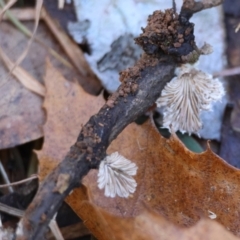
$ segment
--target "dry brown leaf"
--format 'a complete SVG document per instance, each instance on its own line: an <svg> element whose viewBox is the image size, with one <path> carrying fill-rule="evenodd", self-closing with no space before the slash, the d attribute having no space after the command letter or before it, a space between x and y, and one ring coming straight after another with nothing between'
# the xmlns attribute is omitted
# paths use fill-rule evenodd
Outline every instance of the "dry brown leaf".
<svg viewBox="0 0 240 240"><path fill-rule="evenodd" d="M4 65L0 60L0 96L1 94L0 103L0 149L10 148L41 137L43 133L42 126L45 120L45 115L41 108L42 102L42 98L34 93L28 90L20 83L15 78L10 76L6 82L4 78L5 73L7 76L7 71L4 66Z"/></svg>
<svg viewBox="0 0 240 240"><path fill-rule="evenodd" d="M12 147L34 140L43 136L42 126L45 121L45 112L42 108L42 98L26 89L22 84L18 82L14 76L9 76L8 71L1 59L0 60L0 104L1 108L0 115L0 149ZM34 41L32 44L27 56L19 67L23 69L35 79L37 79L43 87L43 76L45 72L45 60L48 56L54 65L70 82L75 78L84 86L89 89L87 83L83 77L82 79L74 69L68 69L51 55L48 50L39 43ZM23 49L25 49L28 38L11 24L7 22L1 22L0 27L0 46L13 62L16 62L18 58L21 54ZM53 49L58 52L61 56L65 57L64 53L54 39L44 24L40 21L36 38L43 39L48 49ZM32 29L34 26L34 22L24 22L27 28Z"/></svg>
<svg viewBox="0 0 240 240"><path fill-rule="evenodd" d="M127 218L123 217L115 216L95 206L87 201L83 201L81 210L87 216L84 220L86 225L94 225L93 233L97 232L96 236L98 240L113 240L111 239L122 240L128 239L135 240L153 240L157 239L162 240L212 240L216 239L221 240L235 240L240 239L236 237L217 222L207 219L202 219L192 227L188 228L181 228L173 224L160 215L150 210L145 210L139 215L135 217L131 217Z"/></svg>
<svg viewBox="0 0 240 240"><path fill-rule="evenodd" d="M142 212L144 204L159 213L171 222L180 226L192 226L202 218L208 218L212 213L216 215L216 220L221 223L228 229L238 235L239 230L238 209L240 182L240 171L228 165L209 149L201 154L195 154L186 149L174 134L169 140L162 137L151 123L148 122L141 126L134 124L129 125L111 145L107 152L119 151L124 156L137 163L139 169L136 179L138 183L137 190L130 199L122 199L117 197L113 199L104 197L103 191L97 189L96 171L92 171L84 180L90 195L90 203L83 188L75 190L66 200L77 214L81 217L92 232L100 239L125 239L119 235L124 236L127 232L123 218L129 217L126 223L134 225L141 224L148 226L145 220L145 216ZM45 81L47 93L44 105L47 112L47 122L44 127L45 139L43 150L38 153L40 161L40 177L42 178L53 169L64 156L77 137L80 126L88 120L89 116L97 112L103 103L103 101L87 94L77 85L67 82L48 62ZM186 235L194 234L190 231L198 231L199 225L188 230L182 230L183 239L188 239ZM179 235L180 230L170 225L168 230L174 237L176 231ZM211 224L207 221L200 224L200 229L204 229ZM147 239L143 230L139 239ZM151 226L157 226L159 222L154 220ZM164 230L168 224L163 222L161 226ZM211 229L222 228L215 224ZM123 226L118 231L113 226ZM212 231L213 237L220 232ZM200 237L208 239L206 233ZM97 207L107 210L106 214ZM140 233L132 231L133 236ZM112 219L108 213L115 215ZM222 230L222 236L227 233Z"/></svg>
<svg viewBox="0 0 240 240"><path fill-rule="evenodd" d="M46 72L45 81L46 93L43 107L46 109L47 115L47 121L44 127L44 133L45 139L43 149L38 152L40 172L39 173L41 179L50 172L63 158L68 151L71 145L73 145L76 140L82 125L86 123L90 116L98 112L98 111L104 103L104 100L102 96L97 97L90 95L83 90L78 84L67 81L51 64L48 60L46 66Z"/></svg>
<svg viewBox="0 0 240 240"><path fill-rule="evenodd" d="M25 87L31 91L36 93L40 95L40 96L44 96L45 94L45 87L38 81L26 71L22 68L19 66L15 66L14 68L14 64L9 58L3 51L0 46L0 56L7 67L9 71L13 71L10 73L13 74Z"/></svg>
<svg viewBox="0 0 240 240"><path fill-rule="evenodd" d="M173 224L160 215L145 207L143 207L143 211L135 217L122 216L118 216L108 213L110 212L96 206L88 197L87 189L83 187L68 196L67 201L70 205L79 215L83 216L84 223L99 240L110 240L114 239L123 240L127 239L136 240L144 239L145 240L153 240L157 239L166 240L210 240L214 239L223 240L227 239L232 240L239 239L227 230L221 225L215 221L208 219L202 219L193 226L189 228L182 228ZM123 215L128 215L123 212ZM81 199L81 204L79 201Z"/></svg>
<svg viewBox="0 0 240 240"><path fill-rule="evenodd" d="M155 210L170 221L181 226L191 226L204 217L209 217L211 211L217 215L216 220L222 224L228 229L238 235L240 235L239 219L238 215L240 211L239 207L240 189L240 171L232 167L216 155L209 149L205 152L201 154L196 154L185 148L175 135L168 139L163 138L153 126L148 122L141 126L134 124L128 126L112 144L108 151L111 152L117 151L126 158L130 159L136 163L138 167L138 171L136 179L138 185L137 189L132 198L126 199L116 198L112 199L104 197L103 192L99 190L96 183L97 179L97 175L96 171L92 171L85 179L84 183L90 192L91 202L115 215L125 217L132 217L136 216L140 213L144 202L150 208ZM83 219L86 217L79 213Z"/></svg>
<svg viewBox="0 0 240 240"><path fill-rule="evenodd" d="M140 215L135 218L133 226L136 230L135 233L137 233L135 239L150 239L173 240L211 240L215 239L222 240L234 240L239 239L231 233L227 231L224 227L217 223L213 221L207 219L201 220L192 227L188 229L189 228L180 228L172 224L167 221L162 217L161 217L156 213L149 211Z"/></svg>
<svg viewBox="0 0 240 240"><path fill-rule="evenodd" d="M216 155L209 148L205 153L197 154L187 150L174 133L170 139L164 139L149 121L140 126L133 124L129 125L109 147L108 152L118 151L122 155L138 164L138 172L136 178L138 185L136 192L128 200L117 197L113 199L104 197L104 193L97 188L97 171L93 169L83 181L86 186L75 190L66 200L72 208L83 220L86 225L95 235L99 239L126 239L126 235L130 239L189 239L195 237L195 239L235 239L224 227L235 234L240 235L239 227L240 171L232 167ZM40 178L44 177L50 171L61 161L71 146L76 140L81 123L84 124L91 115L97 112L104 101L87 94L76 85L68 82L47 62L46 86L47 93L44 105L47 112L47 122L44 128L45 136L45 143L42 151L38 153L40 164ZM204 218L209 218L209 220L200 220ZM179 227L193 227L182 229ZM216 221L220 223L225 227L220 226ZM147 210L145 206L152 211Z"/></svg>

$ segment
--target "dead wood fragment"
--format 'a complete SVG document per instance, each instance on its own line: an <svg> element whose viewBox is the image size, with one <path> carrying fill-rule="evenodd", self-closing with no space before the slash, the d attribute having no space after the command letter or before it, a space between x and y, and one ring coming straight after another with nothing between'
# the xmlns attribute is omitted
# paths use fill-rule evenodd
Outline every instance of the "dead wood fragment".
<svg viewBox="0 0 240 240"><path fill-rule="evenodd" d="M66 196L75 188L78 187L84 175L88 173L91 168L97 168L106 155L106 150L109 145L127 125L135 120L144 113L146 112L149 107L153 105L168 81L173 77L177 59L172 57L177 55L168 51L168 55L164 51L160 54L150 55L144 54L135 66L124 71L120 74L121 85L116 92L109 98L107 102L96 115L92 116L86 125L82 129L75 144L71 148L64 159L55 170L50 173L42 183L36 196L26 211L24 216L20 221L15 239L22 239L37 240L42 238L50 221L61 205ZM60 192L54 192L59 174L69 175L68 186ZM185 34L193 33L193 29L185 30ZM188 49L183 55L190 54L193 49ZM173 45L174 49L179 47ZM174 29L167 29L174 32ZM99 124L104 123L103 127ZM188 21L192 14L186 20ZM181 15L178 17L182 20Z"/></svg>
<svg viewBox="0 0 240 240"><path fill-rule="evenodd" d="M109 145L128 124L134 121L137 117L141 115L155 102L166 83L173 77L175 64L170 57L164 59L154 59L144 54L135 67L129 69L122 73L125 77L122 77L122 83L117 92L125 88L134 84L138 85L138 91L132 91L125 96L113 95L112 98L114 105L111 109L106 103L99 112L99 113L91 117L88 123L82 129L76 143L71 148L63 161L59 165L46 179L41 185L38 194L28 208L20 223L21 232L20 230L15 239L20 239L24 236L28 236L28 239L41 239L52 217L57 211L65 197L69 194L71 190L78 186L83 176L86 175L91 168L97 168L100 162L106 155L105 151ZM69 174L68 188L61 193L54 191L56 187L56 183L60 174ZM97 123L105 123L103 128ZM87 151L88 148L93 150Z"/></svg>

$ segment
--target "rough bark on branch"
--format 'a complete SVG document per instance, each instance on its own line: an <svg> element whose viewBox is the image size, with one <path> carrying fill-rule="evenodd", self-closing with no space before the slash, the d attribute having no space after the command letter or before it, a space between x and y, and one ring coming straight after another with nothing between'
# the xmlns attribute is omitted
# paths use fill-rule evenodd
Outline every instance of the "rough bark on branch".
<svg viewBox="0 0 240 240"><path fill-rule="evenodd" d="M78 186L83 176L87 174L90 169L98 167L99 163L105 156L107 147L129 123L133 122L136 118L146 112L147 109L154 104L164 86L173 77L175 65L171 58L158 59L143 55L135 66L122 73L122 83L118 90L107 102L97 114L91 117L87 124L83 127L75 144L70 150L64 159L53 172L50 173L42 183L36 196L26 211L24 216L21 220L16 234L16 239L42 239L50 221L58 210L65 198L74 188ZM60 191L56 185L60 178L65 180L65 191Z"/></svg>

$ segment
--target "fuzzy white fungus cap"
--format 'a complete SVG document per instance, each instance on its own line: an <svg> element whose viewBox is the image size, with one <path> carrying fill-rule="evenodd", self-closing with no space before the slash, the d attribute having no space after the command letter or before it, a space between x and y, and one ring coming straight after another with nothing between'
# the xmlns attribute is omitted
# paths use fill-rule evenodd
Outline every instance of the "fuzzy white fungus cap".
<svg viewBox="0 0 240 240"><path fill-rule="evenodd" d="M135 180L132 176L136 175L137 168L136 164L127 159L121 155L117 151L108 156L100 163L98 177L98 187L101 189L105 188L105 196L114 198L117 194L120 198L121 197L127 198L130 194L135 192L137 184Z"/></svg>
<svg viewBox="0 0 240 240"><path fill-rule="evenodd" d="M213 79L212 76L194 68L191 64L185 64L180 67L177 71L177 77L173 78L172 81L167 84L163 90L160 97L156 102L158 107L165 107L163 114L163 126L167 128L171 125L174 131L188 132L189 134L193 133L197 133L202 127L202 123L200 119L200 112L203 110L211 110L212 102L219 100L222 98L225 92L222 83L217 79Z"/></svg>

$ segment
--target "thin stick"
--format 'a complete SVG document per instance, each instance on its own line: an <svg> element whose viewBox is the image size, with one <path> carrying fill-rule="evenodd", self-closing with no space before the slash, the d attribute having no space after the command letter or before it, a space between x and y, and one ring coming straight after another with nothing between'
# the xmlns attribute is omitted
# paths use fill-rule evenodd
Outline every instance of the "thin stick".
<svg viewBox="0 0 240 240"><path fill-rule="evenodd" d="M0 211L8 214L13 216L21 218L24 214L24 211L20 210L16 208L11 207L2 203L0 203Z"/></svg>
<svg viewBox="0 0 240 240"><path fill-rule="evenodd" d="M11 207L2 203L0 203L0 212L3 212L10 215L21 218L24 214L24 211L16 208ZM54 218L50 221L49 226L50 230L51 228L52 233L55 237L58 240L64 240L64 239L60 230L56 222L55 218Z"/></svg>
<svg viewBox="0 0 240 240"><path fill-rule="evenodd" d="M1 12L0 13L0 21L6 11L11 8L11 6L18 0L10 0L3 8Z"/></svg>
<svg viewBox="0 0 240 240"><path fill-rule="evenodd" d="M12 23L17 28L28 37L31 38L32 38L32 33L10 12L12 11L7 10L6 13L6 15L8 18ZM42 46L54 57L66 66L71 69L73 67L70 62L69 62L61 56L54 50L53 49L48 47L44 42L35 36L34 40L38 42ZM5 6L2 4L4 4L3 0L0 0L0 6ZM39 17L43 18L42 13L41 14ZM36 11L37 10L33 11L36 12Z"/></svg>
<svg viewBox="0 0 240 240"><path fill-rule="evenodd" d="M190 13L190 11L192 15L193 14L205 9L206 9L218 6L219 5L224 1L222 0L210 0L204 1L188 0L184 0L183 3L181 10L181 14L182 13L186 10Z"/></svg>
<svg viewBox="0 0 240 240"><path fill-rule="evenodd" d="M33 175L23 180L18 181L11 183L9 182L8 184L4 184L0 185L0 188L4 188L7 187L11 186L9 187L13 186L25 183L26 182L33 180L38 178L38 175L36 174Z"/></svg>
<svg viewBox="0 0 240 240"><path fill-rule="evenodd" d="M234 67L236 68L226 69L225 69L219 72L214 73L213 76L216 77L224 77L228 76L239 75L240 73L240 67Z"/></svg>
<svg viewBox="0 0 240 240"><path fill-rule="evenodd" d="M6 183L7 187L6 185L7 188L8 186L9 192L13 193L14 191L10 184L11 184L7 174L2 164L1 159L0 162L0 171L4 180L7 184Z"/></svg>
<svg viewBox="0 0 240 240"><path fill-rule="evenodd" d="M56 213L51 221L51 224L49 224L50 230L51 228L52 233L55 237L57 240L64 240L64 239L60 230L55 219L56 219L57 213Z"/></svg>

